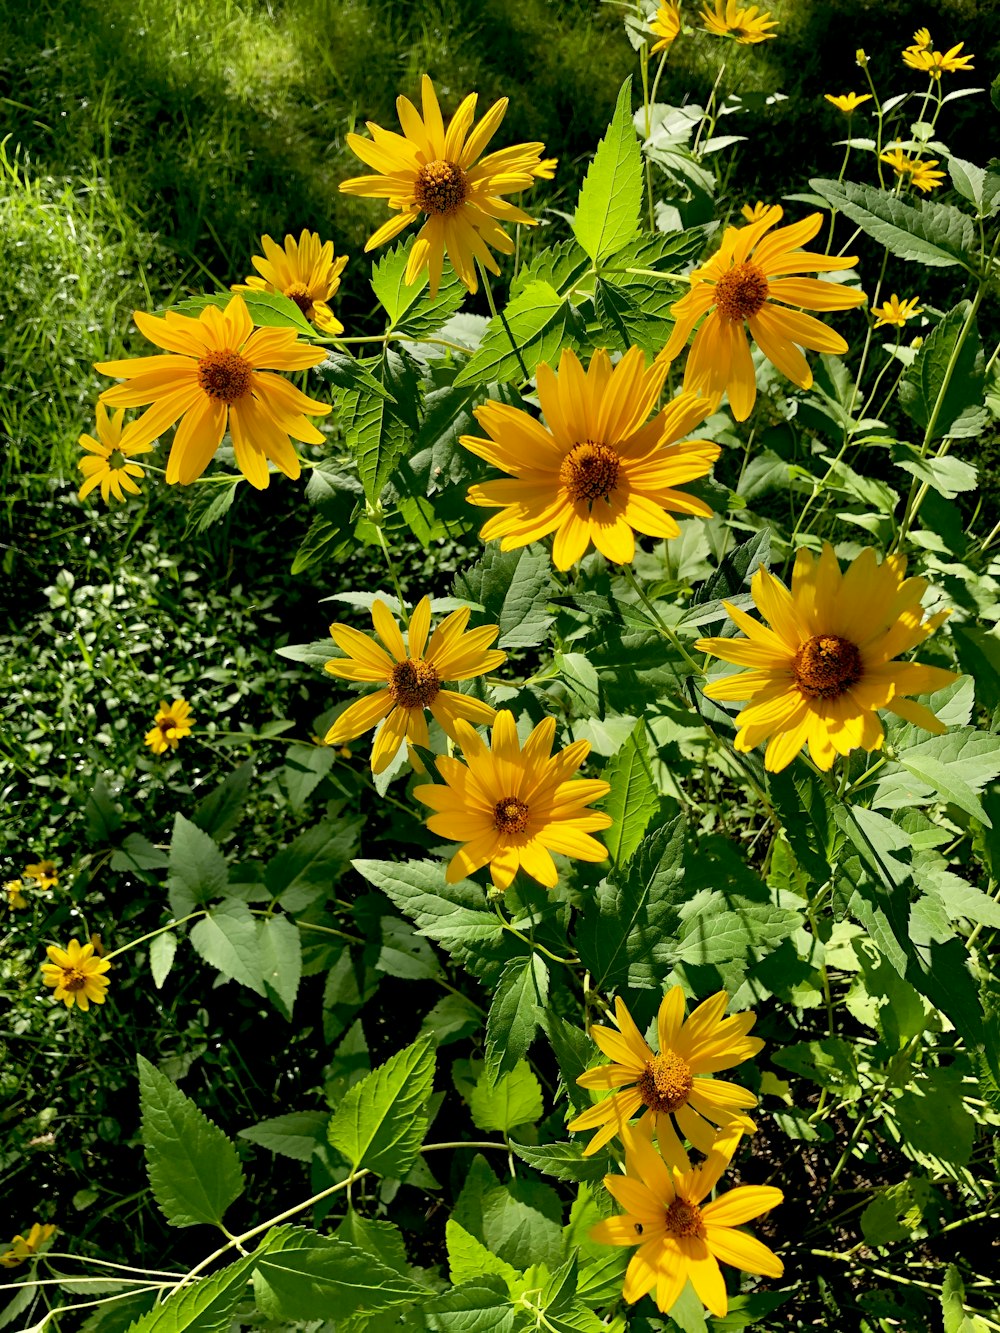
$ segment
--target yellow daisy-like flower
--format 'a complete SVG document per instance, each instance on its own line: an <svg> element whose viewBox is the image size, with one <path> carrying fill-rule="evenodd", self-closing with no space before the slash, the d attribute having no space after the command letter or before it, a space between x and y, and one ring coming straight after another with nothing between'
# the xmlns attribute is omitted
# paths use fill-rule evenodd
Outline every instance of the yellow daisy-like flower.
<svg viewBox="0 0 1000 1333"><path fill-rule="evenodd" d="M557 568L565 570L581 559L591 543L609 560L628 564L635 556L635 531L654 537L676 537L680 530L670 511L707 517L713 513L708 505L676 487L709 473L721 448L704 440L677 442L705 418L709 403L694 393L682 393L647 422L657 402L667 370L665 361L646 368L643 350L633 346L613 369L606 351L595 352L586 374L573 350L563 349L557 374L543 362L536 371L538 397L547 426L524 411L490 400L474 412L490 439L462 436L460 444L511 476L471 487L467 497L472 505L500 509L480 530L483 541L499 538L503 550L515 549L555 533L552 557Z"/></svg>
<svg viewBox="0 0 1000 1333"><path fill-rule="evenodd" d="M917 49L922 49L931 48L933 44L928 27L921 27L913 34L913 47Z"/></svg>
<svg viewBox="0 0 1000 1333"><path fill-rule="evenodd" d="M326 350L301 343L293 329L255 328L242 296L236 293L224 310L209 305L195 319L169 310L163 319L137 310L132 318L147 339L171 353L97 364L98 371L127 381L100 394L103 401L123 408L154 404L127 429L131 451L151 441L180 419L166 467L166 482L188 484L203 474L229 427L238 468L254 487L265 490L269 483L268 458L293 481L300 475L300 462L289 437L308 443L322 443L324 437L302 414L326 415L332 406L305 396L288 381L268 371L309 369L325 359Z"/></svg>
<svg viewBox="0 0 1000 1333"><path fill-rule="evenodd" d="M768 30L778 26L776 21L771 18L769 11L762 11L757 4L744 9L739 6L738 0L714 0L714 9L710 9L707 4L700 13L705 29L714 36L734 38L739 44L757 44L776 37L776 32Z"/></svg>
<svg viewBox="0 0 1000 1333"><path fill-rule="evenodd" d="M551 178L556 159L542 161L543 143L520 144L480 157L503 120L509 100L499 99L473 128L477 94L469 94L462 102L446 130L431 78L422 76L422 116L405 96L396 98L402 136L367 121L371 140L350 132L346 140L354 153L379 174L352 178L341 183L340 190L353 195L385 198L397 214L379 228L366 244L366 252L392 239L422 215L426 218L410 254L404 281L411 285L426 267L432 296L439 288L445 251L463 284L474 294L478 285L474 261L497 275L500 271L489 247L507 255L513 253L514 243L500 222L536 225L534 218L500 197L532 187L536 178Z"/></svg>
<svg viewBox="0 0 1000 1333"><path fill-rule="evenodd" d="M975 69L971 63L975 54L960 55L964 43L959 43L945 52L937 51L918 46L906 48L902 53L904 62L909 68L928 74L932 80L939 81L943 72L949 73L962 72Z"/></svg>
<svg viewBox="0 0 1000 1333"><path fill-rule="evenodd" d="M405 740L427 748L430 743L425 712L426 708L453 740L458 740L457 724L462 719L485 725L493 721L496 711L480 700L442 687L442 683L471 679L496 669L507 657L503 651L488 648L499 634L499 626L485 626L466 632L471 610L463 606L444 619L428 640L431 613L430 598L425 596L412 612L406 642L397 623L385 603L376 599L371 608L373 627L381 643L344 624L331 624L329 633L347 656L326 662L326 670L338 678L358 682L384 684L384 688L357 701L339 716L325 736L325 744L340 746L383 722L372 747L371 768L376 775L386 769Z"/></svg>
<svg viewBox="0 0 1000 1333"><path fill-rule="evenodd" d="M43 984L54 988L54 999L63 1001L68 1009L76 1004L86 1013L91 1003L99 1004L104 1003L109 982L105 974L111 967L106 959L96 957L93 944L89 942L82 947L74 937L65 950L53 945L46 947L50 962L42 964Z"/></svg>
<svg viewBox="0 0 1000 1333"><path fill-rule="evenodd" d="M926 160L908 155L898 142L888 151L880 155L880 160L891 166L898 177L904 180L908 178L915 187L925 193L940 186L945 178L945 173L934 169L938 166L938 159Z"/></svg>
<svg viewBox="0 0 1000 1333"><path fill-rule="evenodd" d="M591 1068L576 1080L584 1088L613 1092L568 1123L570 1131L597 1130L585 1149L585 1156L591 1155L624 1130L635 1113L642 1111L641 1122L654 1132L664 1151L677 1155L683 1151L677 1129L701 1152L709 1152L717 1128L740 1124L747 1133L756 1128L743 1112L757 1104L756 1096L738 1085L710 1077L755 1056L765 1043L747 1035L757 1019L752 1011L724 1017L729 998L724 990L703 1001L685 1020L685 999L681 987L673 987L664 995L657 1016L658 1054L649 1047L620 996L616 998L614 1019L618 1029L593 1025L589 1034L612 1063Z"/></svg>
<svg viewBox="0 0 1000 1333"><path fill-rule="evenodd" d="M177 698L169 706L162 700L155 716L154 725L144 737L144 743L151 748L154 754L159 755L170 749L177 749L179 741L192 733L190 705L183 698Z"/></svg>
<svg viewBox="0 0 1000 1333"><path fill-rule="evenodd" d="M749 223L758 222L767 219L773 222L778 221L783 215L783 211L780 206L768 204L762 201L758 201L752 205L746 204L741 207L741 214Z"/></svg>
<svg viewBox="0 0 1000 1333"><path fill-rule="evenodd" d="M872 98L872 94L857 94L852 91L843 95L824 94L825 99L845 114L850 115L861 105Z"/></svg>
<svg viewBox="0 0 1000 1333"><path fill-rule="evenodd" d="M650 55L668 50L681 31L681 15L678 0L667 0L659 5L657 12L650 24L651 29L658 39L656 43L650 47Z"/></svg>
<svg viewBox="0 0 1000 1333"><path fill-rule="evenodd" d="M59 880L58 869L52 860L46 859L26 866L23 872L24 876L37 882L38 889L47 890L57 885Z"/></svg>
<svg viewBox="0 0 1000 1333"><path fill-rule="evenodd" d="M709 396L715 404L726 391L736 420L745 420L756 402L755 371L744 331L744 324L765 356L784 375L804 390L812 386L813 375L797 344L811 350L839 354L848 350L844 338L807 313L787 308L792 305L820 311L843 310L865 303L864 293L839 284L791 275L848 269L856 263L856 257L837 257L804 251L799 248L817 234L824 220L819 212L765 236L784 213L775 206L766 216L741 228L726 228L719 251L690 275L691 291L672 307L676 325L658 359L671 360L679 354L698 321L707 313L694 338L685 367L684 388Z"/></svg>
<svg viewBox="0 0 1000 1333"><path fill-rule="evenodd" d="M684 1155L659 1154L649 1138L637 1130L626 1135L626 1176L610 1175L603 1178L606 1189L626 1211L592 1226L589 1238L608 1245L638 1247L627 1268L623 1288L624 1300L633 1304L652 1292L659 1309L667 1315L690 1280L698 1299L718 1318L726 1316L729 1302L720 1262L755 1275L778 1278L784 1273L782 1261L756 1238L738 1228L783 1202L783 1192L771 1186L739 1186L705 1203L731 1162L741 1137L737 1126L716 1136L705 1161L695 1170Z"/></svg>
<svg viewBox="0 0 1000 1333"><path fill-rule="evenodd" d="M414 788L415 797L436 812L426 820L430 831L463 844L452 856L445 879L454 884L489 863L494 886L501 891L509 887L520 869L546 887L555 887L559 876L551 852L590 862L603 862L608 856L606 848L589 834L612 825L609 815L585 809L592 802L603 798L611 790L608 782L573 778L590 752L590 743L582 739L551 755L556 723L550 716L537 725L521 748L512 712L503 709L495 715L490 749L466 721L458 721L456 728L465 764L449 756L437 759L437 768L446 785L427 785Z"/></svg>
<svg viewBox="0 0 1000 1333"><path fill-rule="evenodd" d="M29 904L22 891L25 886L20 878L4 882L3 890L7 898L7 905L12 910L28 908Z"/></svg>
<svg viewBox="0 0 1000 1333"><path fill-rule="evenodd" d="M109 504L112 494L117 501L124 502L126 492L133 495L141 494L141 490L134 479L144 477L144 467L130 461L134 455L149 452L152 448L151 443L135 442L135 423L123 429L124 407L110 416L103 402L98 401L96 412L98 439L86 433L79 437L80 446L88 453L77 464L85 479L78 493L79 498L83 499L99 485L104 502Z"/></svg>
<svg viewBox="0 0 1000 1333"><path fill-rule="evenodd" d="M905 696L932 692L953 683L957 674L944 668L894 660L929 637L950 613L942 610L925 621L921 601L929 584L920 577L905 578L906 557L892 554L879 564L875 551L868 547L842 572L832 546L826 542L818 560L805 548L796 553L791 592L764 568L754 574L751 587L753 601L773 627L768 627L726 602L726 611L747 637L701 639L695 646L724 660L750 669L711 682L704 691L712 700L752 700L737 716L736 750L749 751L768 739L764 765L772 772L784 769L807 743L813 760L822 770L830 769L836 756L860 747L870 752L882 748L884 732L875 710L884 709L937 735L947 730L929 709Z"/></svg>
<svg viewBox="0 0 1000 1333"><path fill-rule="evenodd" d="M27 1236L17 1234L10 1243L10 1248L0 1255L0 1265L6 1268L14 1268L33 1258L55 1233L57 1229L55 1225L34 1223Z"/></svg>
<svg viewBox="0 0 1000 1333"><path fill-rule="evenodd" d="M319 235L304 228L298 240L291 234L286 234L283 248L278 246L268 234L262 237L263 256L253 255L251 261L260 276L249 275L245 283L232 286L233 291L259 291L283 294L294 302L305 317L326 333L337 336L345 328L334 315L328 304L340 286L340 277L347 262L347 256L334 257L333 241L321 243Z"/></svg>
<svg viewBox="0 0 1000 1333"><path fill-rule="evenodd" d="M874 328L892 325L902 328L908 320L923 312L917 304L919 298L916 297L900 301L897 295L893 294L890 299L879 306L873 306L871 312L876 318Z"/></svg>

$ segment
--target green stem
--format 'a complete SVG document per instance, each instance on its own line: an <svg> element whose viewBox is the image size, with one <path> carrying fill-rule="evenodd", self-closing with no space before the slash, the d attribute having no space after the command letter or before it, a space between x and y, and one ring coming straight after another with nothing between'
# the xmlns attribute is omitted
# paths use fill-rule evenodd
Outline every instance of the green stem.
<svg viewBox="0 0 1000 1333"><path fill-rule="evenodd" d="M178 926L196 918L207 915L207 909L200 909L133 940L108 954L104 955L106 962L157 936L174 929Z"/></svg>
<svg viewBox="0 0 1000 1333"><path fill-rule="evenodd" d="M478 259L476 263L480 273L489 306L494 319L499 319L503 326L525 380L530 378L519 347L513 335L505 314L497 310L487 272Z"/></svg>
<svg viewBox="0 0 1000 1333"><path fill-rule="evenodd" d="M698 676L704 676L705 672L703 667L696 663L688 653L672 628L667 625L636 579L631 563L622 566L624 572L633 589L653 618L660 633L672 646L692 672Z"/></svg>
<svg viewBox="0 0 1000 1333"><path fill-rule="evenodd" d="M400 612L405 624L409 627L409 619L396 568L386 542L383 529L381 523L376 523L376 529L381 547L389 571L399 604Z"/></svg>
<svg viewBox="0 0 1000 1333"><path fill-rule="evenodd" d="M502 928L530 947L533 951L537 951L555 962L571 967L577 966L580 960L575 956L568 958L560 957L518 930L505 918L495 899L492 905Z"/></svg>

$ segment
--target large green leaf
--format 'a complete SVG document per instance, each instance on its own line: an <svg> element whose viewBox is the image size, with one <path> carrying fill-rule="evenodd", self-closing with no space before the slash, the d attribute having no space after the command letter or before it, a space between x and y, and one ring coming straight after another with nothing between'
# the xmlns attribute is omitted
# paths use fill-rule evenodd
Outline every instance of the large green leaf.
<svg viewBox="0 0 1000 1333"><path fill-rule="evenodd" d="M502 383L525 380L532 375L539 362L553 363L566 340L567 322L575 318L571 305L546 281L533 281L489 322L478 349L455 379L455 385Z"/></svg>
<svg viewBox="0 0 1000 1333"><path fill-rule="evenodd" d="M191 821L215 840L223 840L234 830L241 816L245 804L253 769L253 760L246 760L226 777L220 785L201 799L192 813Z"/></svg>
<svg viewBox="0 0 1000 1333"><path fill-rule="evenodd" d="M173 1226L184 1227L203 1223L219 1225L228 1206L243 1193L245 1182L235 1147L222 1130L208 1120L204 1113L167 1078L142 1056L138 1055L143 1144L153 1195L167 1219Z"/></svg>
<svg viewBox="0 0 1000 1333"><path fill-rule="evenodd" d="M432 1090L435 1062L435 1047L431 1039L424 1037L392 1055L387 1062L349 1089L330 1121L328 1135L330 1143L350 1161L355 1169L364 1167L382 1176L405 1177L418 1155L428 1123L426 1106Z"/></svg>
<svg viewBox="0 0 1000 1333"><path fill-rule="evenodd" d="M577 240L597 267L638 236L643 177L641 154L632 116L630 76L621 87L612 121L599 144L584 181L572 225Z"/></svg>
<svg viewBox="0 0 1000 1333"><path fill-rule="evenodd" d="M926 339L900 382L899 399L905 411L920 428L926 430L934 416L932 439L977 436L988 422L988 412L984 405L984 354L976 320L965 330L970 308L970 302L962 301L945 316ZM940 408L936 406L943 389L944 393Z"/></svg>
<svg viewBox="0 0 1000 1333"><path fill-rule="evenodd" d="M278 914L265 918L258 923L258 940L263 981L266 990L285 1016L290 1020L302 973L302 946L299 928L286 916Z"/></svg>
<svg viewBox="0 0 1000 1333"><path fill-rule="evenodd" d="M509 1073L504 1073L495 1083L485 1066L481 1068L476 1082L469 1095L469 1102L473 1121L481 1130L508 1133L517 1126L536 1122L544 1114L540 1084L525 1060L520 1060Z"/></svg>
<svg viewBox="0 0 1000 1333"><path fill-rule="evenodd" d="M951 206L925 201L915 207L880 189L847 181L813 179L809 182L813 189L899 259L917 262L929 267L967 266L975 244L973 220Z"/></svg>
<svg viewBox="0 0 1000 1333"><path fill-rule="evenodd" d="M496 623L501 630L497 645L504 648L535 647L544 642L554 617L546 611L550 593L553 589L549 556L543 548L534 545L506 552L501 551L498 541L487 543L478 561L456 575L454 586L455 595L482 605L487 623Z"/></svg>
<svg viewBox="0 0 1000 1333"><path fill-rule="evenodd" d="M407 285L404 280L406 268L415 238L403 244L397 245L373 265L371 285L388 318L388 331L415 339L430 335L440 328L450 316L461 307L467 290L452 270L444 275L436 296L430 297L428 271L423 269L414 283Z"/></svg>
<svg viewBox="0 0 1000 1333"><path fill-rule="evenodd" d="M240 1137L280 1155L299 1161L309 1161L317 1148L326 1141L326 1130L330 1114L321 1112L290 1112L259 1123L238 1132Z"/></svg>
<svg viewBox="0 0 1000 1333"><path fill-rule="evenodd" d="M238 899L227 899L196 923L191 931L190 940L197 952L225 976L238 981L260 995L264 994L261 953L256 922L248 906Z"/></svg>
<svg viewBox="0 0 1000 1333"><path fill-rule="evenodd" d="M511 1142L510 1146L517 1155L538 1171L561 1180L578 1182L583 1181L598 1183L610 1169L609 1157L606 1152L597 1153L592 1156L584 1156L584 1141L577 1140L538 1145L527 1145Z"/></svg>
<svg viewBox="0 0 1000 1333"><path fill-rule="evenodd" d="M515 1311L510 1301L507 1285L502 1279L477 1275L476 1280L453 1287L435 1298L423 1311L429 1322L429 1327L442 1333L511 1333L515 1325Z"/></svg>
<svg viewBox="0 0 1000 1333"><path fill-rule="evenodd" d="M348 447L356 458L359 476L367 500L374 505L396 468L416 429L419 404L419 381L411 358L387 346L381 357L370 370L353 361L348 369L338 362L337 376L355 381L336 396L337 417ZM327 363L320 369L325 376L338 382Z"/></svg>
<svg viewBox="0 0 1000 1333"><path fill-rule="evenodd" d="M341 1321L356 1315L371 1314L423 1299L429 1291L409 1277L390 1268L372 1254L338 1237L327 1237L297 1227L280 1248L273 1247L256 1263L255 1288L261 1310L272 1319L301 1321L310 1320Z"/></svg>
<svg viewBox="0 0 1000 1333"><path fill-rule="evenodd" d="M360 835L361 819L333 821L325 820L302 833L272 858L265 870L265 883L269 891L289 911L298 912L320 895L327 892L348 868Z"/></svg>
<svg viewBox="0 0 1000 1333"><path fill-rule="evenodd" d="M232 1326L235 1309L246 1296L248 1280L263 1246L255 1252L206 1277L191 1283L132 1323L128 1333L228 1333Z"/></svg>
<svg viewBox="0 0 1000 1333"><path fill-rule="evenodd" d="M169 853L169 866L168 886L171 907L176 917L186 916L197 907L224 892L229 874L223 853L208 834L181 814L176 813Z"/></svg>
<svg viewBox="0 0 1000 1333"><path fill-rule="evenodd" d="M946 735L933 737L900 753L898 760L910 773L928 783L944 801L950 802L989 827L991 822L978 796L985 784L1000 775L1000 737L970 728L954 729Z"/></svg>
<svg viewBox="0 0 1000 1333"><path fill-rule="evenodd" d="M603 775L612 788L603 803L604 810L614 821L611 827L602 833L602 837L616 866L624 866L638 847L649 823L659 806L659 798L652 774L647 745L645 720L640 718L625 744L609 764Z"/></svg>
<svg viewBox="0 0 1000 1333"><path fill-rule="evenodd" d="M493 996L486 1024L486 1067L492 1079L510 1072L527 1053L547 1000L549 984L549 971L541 956L534 952L529 956L514 958L506 964Z"/></svg>

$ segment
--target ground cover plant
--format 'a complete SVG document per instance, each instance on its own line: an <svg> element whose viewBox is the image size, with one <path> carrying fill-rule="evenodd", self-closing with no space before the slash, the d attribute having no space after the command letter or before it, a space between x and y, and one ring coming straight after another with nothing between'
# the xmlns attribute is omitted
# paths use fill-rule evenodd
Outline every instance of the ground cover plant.
<svg viewBox="0 0 1000 1333"><path fill-rule="evenodd" d="M12 441L85 411L66 501L67 442L9 451L8 634L4 699L3 1050L4 1328L150 1333L250 1329L610 1330L1000 1328L995 1268L1000 1116L998 602L996 281L1000 167L952 139L967 105L995 126L1000 92L970 29L920 26L883 51L856 49L815 99L834 131L837 168L741 186L737 163L764 154L778 90L754 92L754 68L782 44L786 13L726 0L606 5L588 42L616 42L599 130L572 162L532 125L531 107L412 67L357 97L330 186L366 229L347 238L310 214L228 260L205 249L200 291L123 201L41 178L22 142L5 145L6 229L26 245L57 205L96 239L80 278L87 330L38 343L38 322L13 328L9 345L33 365L3 411ZM45 381L45 359L94 361L93 379ZM230 7L214 42L255 33L255 12ZM703 71L704 95L667 94L676 63ZM39 251L58 272L70 244L52 228ZM38 552L69 536L73 554L55 575ZM378 48L385 23L358 6L364 20Z"/></svg>

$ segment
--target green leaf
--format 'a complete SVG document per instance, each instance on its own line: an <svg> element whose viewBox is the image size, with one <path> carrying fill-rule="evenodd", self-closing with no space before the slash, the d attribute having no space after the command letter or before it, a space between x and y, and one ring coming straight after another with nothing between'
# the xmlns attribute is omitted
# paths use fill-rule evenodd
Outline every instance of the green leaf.
<svg viewBox="0 0 1000 1333"><path fill-rule="evenodd" d="M235 1147L222 1130L212 1123L190 1099L142 1056L138 1054L143 1143L152 1192L170 1225L184 1227L203 1223L219 1225L228 1206L244 1192L245 1184Z"/></svg>
<svg viewBox="0 0 1000 1333"><path fill-rule="evenodd" d="M466 295L466 289L453 270L444 275L436 297L429 296L429 276L425 267L413 284L407 285L403 279L415 238L390 250L372 268L371 286L388 317L387 331L417 339L433 334L460 308Z"/></svg>
<svg viewBox="0 0 1000 1333"><path fill-rule="evenodd" d="M334 560L353 544L353 534L346 521L336 521L324 515L317 515L312 521L294 557L290 572L294 577L311 568L322 560ZM289 650L278 649L282 656L290 656ZM349 500L349 508L353 510L353 496ZM325 656L330 656L329 650Z"/></svg>
<svg viewBox="0 0 1000 1333"><path fill-rule="evenodd" d="M918 451L911 446L903 445L894 450L894 462L901 468L928 485L947 499L952 499L963 492L975 489L978 483L978 471L974 466L956 457L949 455L921 458Z"/></svg>
<svg viewBox="0 0 1000 1333"><path fill-rule="evenodd" d="M553 363L565 341L567 321L573 317L572 306L546 281L533 281L488 323L479 347L454 380L455 386L520 381L530 377L540 361Z"/></svg>
<svg viewBox="0 0 1000 1333"><path fill-rule="evenodd" d="M300 930L286 915L274 915L258 922L258 938L262 976L265 988L286 1018L290 1020L302 973L302 948Z"/></svg>
<svg viewBox="0 0 1000 1333"><path fill-rule="evenodd" d="M924 1069L911 1079L903 1092L892 1102L892 1112L904 1141L910 1149L958 1166L966 1166L970 1160L976 1136L976 1121L963 1102L963 1070L953 1066Z"/></svg>
<svg viewBox="0 0 1000 1333"><path fill-rule="evenodd" d="M214 473L213 484L198 487L189 506L184 538L204 533L215 523L223 519L234 503L238 486L244 479L239 475L228 477L223 474Z"/></svg>
<svg viewBox="0 0 1000 1333"><path fill-rule="evenodd" d="M519 1060L511 1072L502 1075L494 1084L486 1067L482 1068L469 1098L470 1109L474 1123L482 1130L508 1132L517 1126L538 1121L544 1112L540 1084L525 1060Z"/></svg>
<svg viewBox="0 0 1000 1333"><path fill-rule="evenodd" d="M622 86L611 122L595 153L582 187L572 225L574 236L596 267L638 236L643 174L640 149L632 117L631 75Z"/></svg>
<svg viewBox="0 0 1000 1333"><path fill-rule="evenodd" d="M814 179L809 183L813 189L899 259L918 262L928 267L965 266L976 245L972 219L950 206L924 201L914 207L880 189L847 181Z"/></svg>
<svg viewBox="0 0 1000 1333"><path fill-rule="evenodd" d="M222 841L234 831L243 813L253 769L253 760L246 760L226 777L220 785L200 800L191 815L191 821L215 840Z"/></svg>
<svg viewBox="0 0 1000 1333"><path fill-rule="evenodd" d="M449 1263L449 1276L456 1287L462 1287L471 1282L481 1280L484 1274L496 1274L506 1283L515 1284L519 1275L514 1267L498 1257L453 1218L446 1220L445 1237Z"/></svg>
<svg viewBox="0 0 1000 1333"><path fill-rule="evenodd" d="M106 780L103 774L98 774L87 800L84 813L88 839L92 845L102 845L114 840L114 835L122 826L122 816L112 797Z"/></svg>
<svg viewBox="0 0 1000 1333"><path fill-rule="evenodd" d="M255 919L245 902L230 898L217 906L205 917L196 922L190 933L191 943L200 955L225 976L238 981L260 995L264 994L260 946Z"/></svg>
<svg viewBox="0 0 1000 1333"><path fill-rule="evenodd" d="M905 372L899 386L899 400L905 411L920 428L926 430L934 417L931 439L977 436L989 420L984 403L984 356L976 319L972 321L959 348L971 306L968 301L962 301L944 317L923 343L913 363ZM937 402L949 372L950 378L940 408L935 416Z"/></svg>
<svg viewBox="0 0 1000 1333"><path fill-rule="evenodd" d="M379 1175L403 1178L416 1160L428 1122L426 1107L432 1089L435 1061L434 1043L425 1036L400 1051L348 1091L329 1122L328 1135L330 1143L350 1161L354 1169L365 1167Z"/></svg>
<svg viewBox="0 0 1000 1333"><path fill-rule="evenodd" d="M505 966L491 1003L486 1026L486 1068L491 1079L495 1081L499 1075L510 1073L526 1054L535 1034L540 1014L544 1010L548 996L549 974L547 966L537 952L530 955L512 959Z"/></svg>
<svg viewBox="0 0 1000 1333"><path fill-rule="evenodd" d="M154 937L150 944L149 956L150 960L150 968L155 987L160 990L172 967L178 941L176 935L170 930Z"/></svg>
<svg viewBox="0 0 1000 1333"><path fill-rule="evenodd" d="M957 192L964 198L975 205L978 214L984 218L993 216L1000 207L1000 176L986 170L958 157L950 156L948 160L948 169Z"/></svg>
<svg viewBox="0 0 1000 1333"><path fill-rule="evenodd" d="M225 858L213 839L181 814L176 813L168 858L169 873L168 886L171 907L176 917L182 917L225 891L228 878L228 870Z"/></svg>
<svg viewBox="0 0 1000 1333"><path fill-rule="evenodd" d="M132 832L123 841L120 847L113 852L111 860L111 868L116 871L126 871L136 874L145 879L144 871L164 869L168 864L168 859L165 853L144 837Z"/></svg>
<svg viewBox="0 0 1000 1333"><path fill-rule="evenodd" d="M404 1275L410 1275L403 1236L398 1227L387 1221L378 1221L367 1218L352 1210L346 1215L335 1233L337 1237L372 1255L390 1269Z"/></svg>
<svg viewBox="0 0 1000 1333"><path fill-rule="evenodd" d="M562 1202L555 1190L543 1182L522 1178L501 1183L482 1155L476 1155L467 1171L462 1189L453 1211L453 1220L472 1234L500 1258L520 1271L543 1263L551 1272L563 1262Z"/></svg>
<svg viewBox="0 0 1000 1333"><path fill-rule="evenodd" d="M659 798L652 774L648 752L645 719L640 719L623 747L611 761L603 775L612 788L603 803L604 810L614 821L611 827L601 833L615 866L622 867L628 863L642 839L650 820L659 808Z"/></svg>
<svg viewBox="0 0 1000 1333"><path fill-rule="evenodd" d="M984 706L991 711L1000 706L1000 634L972 625L956 625L952 633L961 667L974 679L976 699Z"/></svg>
<svg viewBox="0 0 1000 1333"><path fill-rule="evenodd" d="M935 736L900 753L897 759L910 773L928 783L944 801L952 803L988 827L992 826L978 795L986 784L1000 775L1000 738L971 728L960 728L941 736Z"/></svg>
<svg viewBox="0 0 1000 1333"><path fill-rule="evenodd" d="M129 1333L229 1333L236 1308L245 1297L249 1276L260 1254L260 1250L204 1278L197 1280L149 1311L132 1324Z"/></svg>
<svg viewBox="0 0 1000 1333"><path fill-rule="evenodd" d="M265 1312L272 1318L300 1321L307 1320L341 1321L360 1314L372 1314L424 1298L428 1293L426 1288L386 1266L372 1255L339 1238L326 1237L303 1231L301 1244L273 1251L257 1263L255 1286Z"/></svg>
<svg viewBox="0 0 1000 1333"><path fill-rule="evenodd" d="M346 871L357 845L362 820L355 819L348 821L323 821L302 833L272 858L265 868L265 883L270 893L290 912L298 912L330 888Z"/></svg>
<svg viewBox="0 0 1000 1333"><path fill-rule="evenodd" d="M496 623L501 631L496 645L505 649L535 647L545 642L554 617L545 611L552 590L551 563L548 554L543 548L534 545L507 552L501 551L498 541L486 544L480 559L455 577L454 588L455 596L483 605L485 623Z"/></svg>
<svg viewBox="0 0 1000 1333"><path fill-rule="evenodd" d="M245 1139L274 1153L299 1161L309 1161L316 1149L325 1143L329 1112L292 1112L266 1120L239 1132L238 1137Z"/></svg>
<svg viewBox="0 0 1000 1333"><path fill-rule="evenodd" d="M422 1309L431 1328L442 1333L512 1333L515 1314L510 1302L507 1284L499 1278L492 1279L477 1275L476 1280L451 1288Z"/></svg>
<svg viewBox="0 0 1000 1333"><path fill-rule="evenodd" d="M286 753L282 779L292 805L296 810L302 810L311 794L332 768L336 757L334 748L323 745L308 746L292 745Z"/></svg>
<svg viewBox="0 0 1000 1333"><path fill-rule="evenodd" d="M608 1153L598 1153L589 1157L584 1157L584 1144L577 1140L533 1146L521 1144L511 1141L510 1148L523 1160L540 1172L561 1180L596 1183L600 1181L610 1168Z"/></svg>
<svg viewBox="0 0 1000 1333"><path fill-rule="evenodd" d="M870 1246L883 1246L910 1238L923 1221L924 1213L935 1198L935 1192L927 1179L915 1177L879 1189L861 1215L860 1223L865 1242Z"/></svg>

